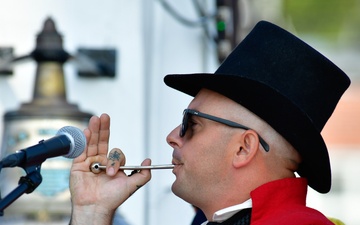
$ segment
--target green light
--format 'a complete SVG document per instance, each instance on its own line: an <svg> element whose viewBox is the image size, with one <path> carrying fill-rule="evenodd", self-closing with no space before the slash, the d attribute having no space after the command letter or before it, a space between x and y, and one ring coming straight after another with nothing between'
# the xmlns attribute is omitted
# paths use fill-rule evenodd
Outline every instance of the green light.
<svg viewBox="0 0 360 225"><path fill-rule="evenodd" d="M217 24L217 30L220 31L225 31L226 27L226 23L223 21L218 21Z"/></svg>

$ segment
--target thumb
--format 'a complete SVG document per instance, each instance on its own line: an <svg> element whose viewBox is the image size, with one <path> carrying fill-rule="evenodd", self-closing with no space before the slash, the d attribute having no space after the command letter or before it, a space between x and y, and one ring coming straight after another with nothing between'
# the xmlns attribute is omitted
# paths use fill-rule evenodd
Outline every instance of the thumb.
<svg viewBox="0 0 360 225"><path fill-rule="evenodd" d="M128 180L128 187L130 191L133 194L135 192L148 182L151 178L151 170L149 169L143 169L138 172L132 173ZM140 164L143 166L150 166L151 164L151 159L147 158Z"/></svg>

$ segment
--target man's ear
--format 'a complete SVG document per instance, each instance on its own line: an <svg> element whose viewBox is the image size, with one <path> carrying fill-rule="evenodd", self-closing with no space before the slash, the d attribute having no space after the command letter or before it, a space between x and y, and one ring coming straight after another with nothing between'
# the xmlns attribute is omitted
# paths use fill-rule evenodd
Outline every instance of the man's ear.
<svg viewBox="0 0 360 225"><path fill-rule="evenodd" d="M246 130L240 137L240 143L237 150L234 155L233 165L237 168L244 166L250 162L253 159L257 152L259 148L259 137L257 133L253 130Z"/></svg>

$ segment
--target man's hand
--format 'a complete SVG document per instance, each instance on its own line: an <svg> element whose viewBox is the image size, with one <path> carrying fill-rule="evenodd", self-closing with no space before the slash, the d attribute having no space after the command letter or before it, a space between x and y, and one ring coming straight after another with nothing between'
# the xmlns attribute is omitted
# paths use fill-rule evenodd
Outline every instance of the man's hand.
<svg viewBox="0 0 360 225"><path fill-rule="evenodd" d="M112 149L108 155L108 146L110 134L110 118L107 114L103 114L99 117L94 116L90 119L88 128L84 130L87 142L87 146L82 154L74 160L71 170L70 183L70 188L72 204L72 220L71 224L111 224L116 209L137 190L150 180L151 176L150 170L143 170L131 176L127 176L124 172L119 170L119 166L125 165L125 156L121 150L116 148ZM97 162L103 165L107 165L107 169L97 174L91 172L90 167L93 162ZM151 165L150 159L145 159L141 165Z"/></svg>

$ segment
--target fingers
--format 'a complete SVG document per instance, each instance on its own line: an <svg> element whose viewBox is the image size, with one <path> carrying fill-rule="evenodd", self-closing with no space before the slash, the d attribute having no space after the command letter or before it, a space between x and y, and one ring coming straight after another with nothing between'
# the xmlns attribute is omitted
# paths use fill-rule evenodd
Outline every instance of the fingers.
<svg viewBox="0 0 360 225"><path fill-rule="evenodd" d="M129 186L131 190L130 191L130 196L134 193L144 185L151 179L151 170L147 169L143 169L145 170L140 170L140 172L135 173L130 177L129 178ZM151 165L151 160L149 159L145 159L142 163L141 165L143 166L147 166Z"/></svg>
<svg viewBox="0 0 360 225"><path fill-rule="evenodd" d="M144 160L141 164L143 166L150 166L151 164L151 159L148 158Z"/></svg>
<svg viewBox="0 0 360 225"><path fill-rule="evenodd" d="M110 176L114 176L117 172L118 171L120 166L125 165L126 159L124 154L120 149L116 148L115 148L111 150L108 156L108 160L106 168L106 173Z"/></svg>
<svg viewBox="0 0 360 225"><path fill-rule="evenodd" d="M102 114L100 117L100 129L99 133L98 150L98 154L107 154L110 135L110 116L107 114Z"/></svg>
<svg viewBox="0 0 360 225"><path fill-rule="evenodd" d="M87 141L87 150L86 152L88 157L97 155L102 154L107 154L108 148L108 143L110 135L110 117L106 114L102 114L100 117L94 116L90 119L88 127L85 131L84 133L86 137Z"/></svg>
<svg viewBox="0 0 360 225"><path fill-rule="evenodd" d="M84 151L77 157L72 161L75 163L77 163L85 161L87 157L87 152L89 140L91 133L89 129L87 127L83 132L85 136L86 140L86 145Z"/></svg>
<svg viewBox="0 0 360 225"><path fill-rule="evenodd" d="M92 116L89 121L88 126L83 132L85 136L86 140L86 145L85 149L81 155L74 160L75 163L84 162L88 157L100 155L106 157L108 149L108 145L110 134L110 117L106 114L102 114L100 117Z"/></svg>
<svg viewBox="0 0 360 225"><path fill-rule="evenodd" d="M140 181L144 182L144 184L148 182L151 178L151 170L141 170L140 173L142 175L142 179ZM151 164L151 159L148 158L144 160L141 164L143 166L150 166Z"/></svg>
<svg viewBox="0 0 360 225"><path fill-rule="evenodd" d="M110 151L106 168L106 171L107 175L111 176L115 176L115 174L119 171L119 167L125 165L126 159L125 155L124 154L120 149L116 148L115 148ZM135 186L139 188L144 184L148 182L151 178L151 173L149 169L145 169L143 170L137 171L132 173L131 176L135 175L134 176L137 183ZM150 159L146 159L140 164L143 166L149 166L151 165L151 161Z"/></svg>
<svg viewBox="0 0 360 225"><path fill-rule="evenodd" d="M145 170L133 171L128 177L128 185L129 197L144 185L151 179L151 171L148 169L143 169ZM107 175L111 176L115 176L119 171L119 167L125 165L126 160L125 156L121 150L117 148L115 148L110 151L106 168L106 171ZM140 164L143 166L149 166L151 165L151 161L150 159L146 159ZM121 173L125 173L122 170Z"/></svg>
<svg viewBox="0 0 360 225"><path fill-rule="evenodd" d="M151 160L149 159L145 159L141 164L141 166L150 166L151 164ZM133 170L130 175L127 176L131 176L142 171L143 170ZM147 175L146 173L144 174L142 175L144 175L148 176ZM149 169L148 171L150 171Z"/></svg>

